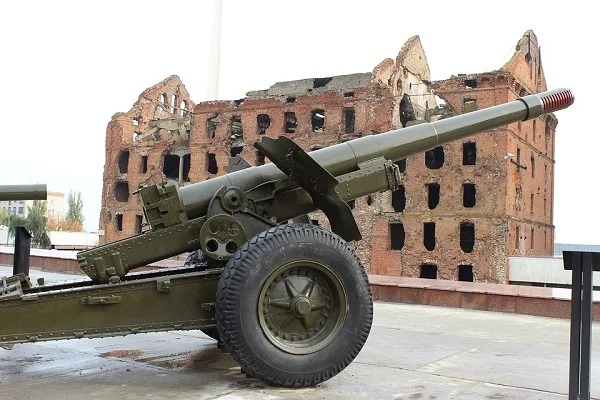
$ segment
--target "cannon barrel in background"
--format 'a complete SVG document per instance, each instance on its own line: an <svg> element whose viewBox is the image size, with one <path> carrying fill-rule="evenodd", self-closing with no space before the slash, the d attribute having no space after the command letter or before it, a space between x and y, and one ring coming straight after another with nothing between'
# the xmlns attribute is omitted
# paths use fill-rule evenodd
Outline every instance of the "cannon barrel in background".
<svg viewBox="0 0 600 400"><path fill-rule="evenodd" d="M337 176L357 170L359 163L381 156L393 161L398 161L409 156L432 149L437 146L487 130L500 127L512 123L536 118L543 114L561 110L573 104L574 98L569 89L557 89L523 97L511 102L430 123L426 123L379 134L367 136L311 152L310 156L332 175ZM213 196L222 186L236 186L244 190L248 190L266 182L283 179L287 176L272 163L262 166L241 170L205 181L179 188L179 196L189 219L198 218L204 215ZM290 195L295 200L294 204L275 208L280 211L277 220L284 220L315 210L308 195L298 199L298 192ZM280 199L286 198L284 193Z"/></svg>
<svg viewBox="0 0 600 400"><path fill-rule="evenodd" d="M46 184L34 184L32 185L0 185L0 201L32 200L47 200L47 188Z"/></svg>

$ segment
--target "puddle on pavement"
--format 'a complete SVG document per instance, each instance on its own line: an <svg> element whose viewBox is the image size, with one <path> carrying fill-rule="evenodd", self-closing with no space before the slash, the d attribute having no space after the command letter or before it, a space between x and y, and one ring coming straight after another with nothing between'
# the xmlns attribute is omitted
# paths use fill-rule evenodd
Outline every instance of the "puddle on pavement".
<svg viewBox="0 0 600 400"><path fill-rule="evenodd" d="M172 369L191 368L195 370L215 369L228 370L231 366L236 364L230 356L216 348L205 348L198 351L192 352L183 352L150 356L143 356L143 352L139 350L129 349L122 349L105 352L100 354L101 357L110 358L129 359L141 363L162 368Z"/></svg>
<svg viewBox="0 0 600 400"><path fill-rule="evenodd" d="M110 358L125 358L134 359L142 354L142 351L138 350L116 350L112 351L106 352L100 354L101 357Z"/></svg>

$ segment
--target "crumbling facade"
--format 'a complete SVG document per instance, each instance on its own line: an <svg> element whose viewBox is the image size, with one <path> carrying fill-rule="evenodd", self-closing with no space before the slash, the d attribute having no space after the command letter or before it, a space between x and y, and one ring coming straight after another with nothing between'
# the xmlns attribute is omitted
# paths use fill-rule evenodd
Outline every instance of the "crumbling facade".
<svg viewBox="0 0 600 400"><path fill-rule="evenodd" d="M252 145L264 135L274 137L284 134L309 151L362 136L379 133L495 105L546 89L537 38L529 30L521 39L511 60L498 71L454 77L432 83L426 57L417 35L407 41L396 58L383 60L371 72L277 83L268 89L249 92L245 98L234 101L211 101L194 105L180 80L173 76L145 91L129 112L115 115L108 126L102 207L100 226L105 231L104 242L109 242L144 231L141 209L136 196L128 195L141 185L169 180L182 185L207 179L224 173L230 157L239 155L251 164L258 165L268 162ZM349 202L364 238L354 245L370 273L456 280L507 283L507 257L511 255L551 255L553 246L552 214L555 116L546 116L482 133L397 162L403 175L403 185L398 191L375 194ZM315 223L327 225L327 220L320 212L310 216Z"/></svg>
<svg viewBox="0 0 600 400"><path fill-rule="evenodd" d="M191 100L185 87L177 76L172 76L145 90L128 112L115 114L108 125L106 135L106 158L103 177L102 204L100 218L100 230L104 232L100 240L101 244L132 236L143 231L144 225L141 205L138 197L131 194L144 185L160 183L166 180L182 184L190 181L189 172L191 164L191 156L190 151L191 111L195 105Z"/></svg>

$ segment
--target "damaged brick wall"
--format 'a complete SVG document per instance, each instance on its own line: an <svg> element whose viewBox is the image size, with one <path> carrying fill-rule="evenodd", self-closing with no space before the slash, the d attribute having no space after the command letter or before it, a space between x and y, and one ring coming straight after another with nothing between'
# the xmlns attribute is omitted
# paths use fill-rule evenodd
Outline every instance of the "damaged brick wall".
<svg viewBox="0 0 600 400"><path fill-rule="evenodd" d="M205 159L204 164L194 171L193 180L197 181L207 179L214 175L223 173L229 157L239 154L252 165L259 165L268 161L252 145L263 136L276 137L283 134L293 139L306 151L310 151L367 134L373 130L367 121L371 106L367 97L370 74L358 74L331 78L319 78L275 84L267 90L251 92L244 99L236 101L222 101L199 103L194 110L192 137L190 146L194 154L201 154Z"/></svg>
<svg viewBox="0 0 600 400"><path fill-rule="evenodd" d="M186 166L189 170L189 138L191 122L191 111L195 105L190 99L189 94L178 76L171 76L163 81L145 90L127 113L116 113L108 124L106 136L106 150L103 180L102 203L99 226L105 233L100 239L100 243L106 243L128 237L140 232L144 229L141 205L137 196L130 195L142 185L158 183L165 180L178 181L181 171L183 181L190 180L186 173ZM177 171L175 176L170 165L175 157L181 160L182 171L176 166Z"/></svg>
<svg viewBox="0 0 600 400"><path fill-rule="evenodd" d="M361 136L383 132L503 103L534 91L546 89L536 36L528 30L519 42L514 57L500 70L489 73L458 76L432 83L426 57L418 36L410 37L395 58L383 60L371 72L277 83L265 90L251 91L241 100L203 102L194 106L178 77L171 77L147 90L128 113L115 115L107 128L107 152L101 221L109 242L138 232L140 208L133 195L124 202L116 200L125 190L117 191L117 183L126 179L131 192L141 184L170 179L183 184L205 180L224 173L230 156L239 154L253 166L268 162L252 145L264 135L274 137L284 134L309 151ZM403 174L402 191L371 194L350 203L364 239L353 245L369 271L376 274L507 283L507 257L514 254L551 255L553 246L552 209L555 117L551 115L526 122L513 124L468 138L397 162ZM318 224L329 227L323 213L316 212L309 216ZM123 153L128 151L129 169L125 175L118 171L124 166ZM114 215L121 215L122 230L115 229ZM177 116L173 104L186 103Z"/></svg>
<svg viewBox="0 0 600 400"><path fill-rule="evenodd" d="M557 119L552 115L546 115L529 121L515 123L444 146L449 162L448 167L437 177L432 177L432 171L428 171L428 179L475 184L476 202L473 207L460 207L460 197L464 195L464 187L457 185L445 191L452 204L459 206L452 212L463 221L472 221L475 227L475 247L464 262L473 266L473 274L476 281L508 283L507 257L513 255L549 256L553 254L553 240L554 230L552 215L554 133ZM521 39L511 60L498 71L484 74L462 75L434 83L435 92L446 101L455 115L514 100L518 97L546 89L536 38L530 30ZM457 241L456 231L444 239L440 232L440 249L445 257L437 268L440 276L451 275L463 251L451 245ZM459 163L464 144L471 142L476 143L476 165L451 166ZM412 264L428 255L428 251L421 251ZM440 209L440 213L451 211ZM411 250L410 257L416 256Z"/></svg>
<svg viewBox="0 0 600 400"><path fill-rule="evenodd" d="M514 155L512 159L515 163L511 166L507 192L507 213L509 217L509 255L552 255L554 244L553 208L554 190L554 161L555 131L558 122L554 114L548 114L529 121L513 124L507 147L507 152ZM510 84L511 98L547 90L540 49L536 35L529 29L522 37L517 44L513 57L501 68L512 76Z"/></svg>

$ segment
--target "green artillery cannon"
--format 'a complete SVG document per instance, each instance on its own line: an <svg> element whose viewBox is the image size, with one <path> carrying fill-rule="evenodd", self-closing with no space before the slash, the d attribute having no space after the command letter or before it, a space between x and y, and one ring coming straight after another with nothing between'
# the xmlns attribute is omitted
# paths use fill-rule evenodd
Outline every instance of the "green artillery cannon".
<svg viewBox="0 0 600 400"><path fill-rule="evenodd" d="M139 192L149 230L141 234L79 253L78 263L91 280L61 285L34 287L14 277L5 279L0 305L0 345L50 340L121 335L143 332L199 329L222 342L222 346L238 361L245 372L270 384L291 387L309 386L327 380L345 368L359 353L370 332L373 308L368 280L361 263L348 242L362 237L346 201L376 192L397 189L402 178L394 162L448 142L511 123L530 119L571 106L574 100L570 90L562 89L524 97L512 102L454 117L348 141L307 154L288 137L264 138L254 145L273 162L256 168L238 159L237 169L219 177L180 188L160 185L144 187ZM200 250L208 262L204 267L176 268L165 271L128 273L135 268L188 251ZM317 209L322 210L330 221L331 231L310 224L287 222Z"/></svg>
<svg viewBox="0 0 600 400"><path fill-rule="evenodd" d="M34 200L47 200L47 188L45 184L35 184L33 185L0 185L0 201Z"/></svg>

